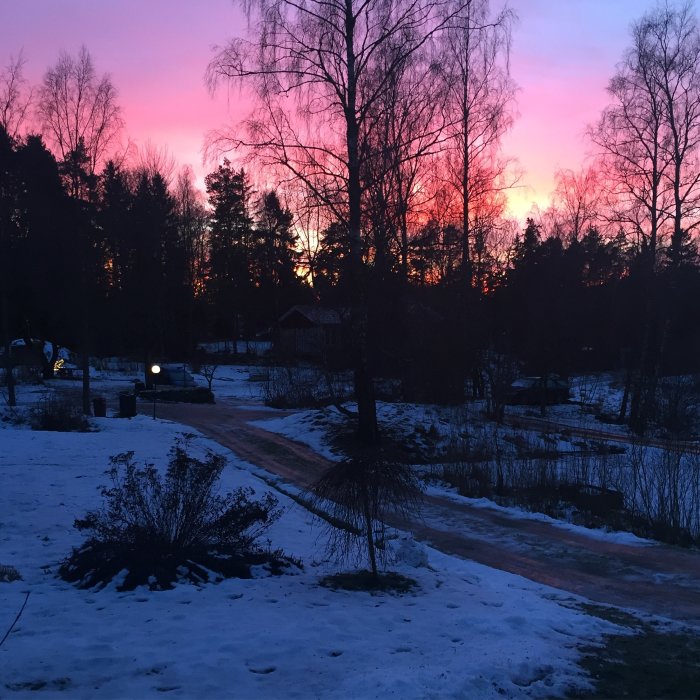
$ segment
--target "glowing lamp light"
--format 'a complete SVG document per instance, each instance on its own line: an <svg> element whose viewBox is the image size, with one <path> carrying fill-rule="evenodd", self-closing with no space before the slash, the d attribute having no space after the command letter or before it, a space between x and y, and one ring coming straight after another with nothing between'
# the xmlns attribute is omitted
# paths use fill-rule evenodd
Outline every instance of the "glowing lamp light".
<svg viewBox="0 0 700 700"><path fill-rule="evenodd" d="M157 364L153 364L150 369L153 376L153 419L156 420L156 392L157 394L156 386L157 382L156 381L157 377L161 370L161 367Z"/></svg>

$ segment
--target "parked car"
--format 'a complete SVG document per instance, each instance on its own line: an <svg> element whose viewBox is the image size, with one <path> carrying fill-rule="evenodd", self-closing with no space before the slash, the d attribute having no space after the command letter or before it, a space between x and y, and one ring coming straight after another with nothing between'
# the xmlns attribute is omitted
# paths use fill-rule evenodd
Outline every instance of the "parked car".
<svg viewBox="0 0 700 700"><path fill-rule="evenodd" d="M570 397L570 388L567 380L555 375L544 377L522 377L511 384L509 395L507 403L523 405L539 405L543 402L549 404L566 403Z"/></svg>
<svg viewBox="0 0 700 700"><path fill-rule="evenodd" d="M196 384L192 375L188 370L181 365L161 365L161 369L157 379L157 384L162 385L169 385L181 387L194 387Z"/></svg>

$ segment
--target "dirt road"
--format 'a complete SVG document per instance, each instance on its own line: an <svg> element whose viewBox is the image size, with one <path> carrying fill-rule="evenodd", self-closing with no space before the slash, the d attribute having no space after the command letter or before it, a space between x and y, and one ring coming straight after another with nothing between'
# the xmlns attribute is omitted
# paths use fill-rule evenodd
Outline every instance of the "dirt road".
<svg viewBox="0 0 700 700"><path fill-rule="evenodd" d="M445 552L469 559L606 604L630 608L700 625L700 552L658 544L643 546L628 545L599 540L562 529L548 523L506 516L496 511L454 501L446 497L428 496L421 516L401 525L417 538ZM242 407L220 402L215 405L159 404L158 416L189 425L228 448L243 459L302 487L309 485L327 468L328 462L309 448L284 437L251 425L249 421L271 418L271 414L254 406Z"/></svg>

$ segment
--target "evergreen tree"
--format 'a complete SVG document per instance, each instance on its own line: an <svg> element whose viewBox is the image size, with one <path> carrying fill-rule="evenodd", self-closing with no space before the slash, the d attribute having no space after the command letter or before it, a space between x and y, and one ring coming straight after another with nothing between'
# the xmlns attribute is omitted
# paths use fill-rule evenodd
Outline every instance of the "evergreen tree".
<svg viewBox="0 0 700 700"><path fill-rule="evenodd" d="M292 227L293 216L289 209L282 207L277 193L273 190L263 194L259 201L255 225L256 241L253 266L253 281L256 291L259 322L269 324L273 322L288 308L301 299L302 289L301 281L296 272L300 256L297 246L298 238Z"/></svg>
<svg viewBox="0 0 700 700"><path fill-rule="evenodd" d="M133 197L132 214L132 225L129 256L130 263L124 286L125 300L130 310L129 317L135 321L133 325L136 343L148 363L154 354L163 355L171 351L172 334L171 329L177 309L169 295L168 277L184 276L177 248L177 233L174 212L174 201L168 191L163 177L158 173L151 175L144 172L140 174Z"/></svg>
<svg viewBox="0 0 700 700"><path fill-rule="evenodd" d="M239 337L242 333L241 321L249 306L252 284L250 270L253 235L253 224L249 211L251 188L244 170L235 171L226 158L215 172L208 175L205 180L208 197L212 211L210 223L209 262L206 287L213 318L214 331L219 337Z"/></svg>

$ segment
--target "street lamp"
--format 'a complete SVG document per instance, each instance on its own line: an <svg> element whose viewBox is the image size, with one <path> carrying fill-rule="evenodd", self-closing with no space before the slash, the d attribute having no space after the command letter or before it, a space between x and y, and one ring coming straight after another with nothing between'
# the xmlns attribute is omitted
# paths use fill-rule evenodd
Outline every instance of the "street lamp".
<svg viewBox="0 0 700 700"><path fill-rule="evenodd" d="M161 370L160 366L157 364L153 364L151 367L151 372L153 376L153 419L156 420L156 404L157 382L157 377Z"/></svg>

